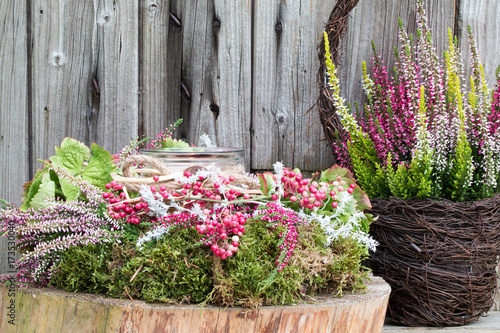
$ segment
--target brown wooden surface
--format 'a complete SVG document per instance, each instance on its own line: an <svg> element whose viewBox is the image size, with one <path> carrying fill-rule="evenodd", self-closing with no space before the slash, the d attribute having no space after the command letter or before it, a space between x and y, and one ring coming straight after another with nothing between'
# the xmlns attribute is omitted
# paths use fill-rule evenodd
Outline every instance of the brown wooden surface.
<svg viewBox="0 0 500 333"><path fill-rule="evenodd" d="M0 304L3 310L12 298L16 307L15 316L15 325L9 324L6 311L2 310L0 317L0 332L8 333L13 332L23 333L28 332L129 332L190 332L261 332L265 333L290 332L302 333L313 332L361 332L365 333L382 331L390 288L381 278L374 277L367 285L367 292L351 294L347 291L341 299L330 296L318 296L316 303L293 306L265 307L254 309L187 306L176 306L161 304L148 304L141 301L119 300L107 298L99 295L77 294L48 289L17 289L14 296L9 296L5 286L0 286Z"/></svg>

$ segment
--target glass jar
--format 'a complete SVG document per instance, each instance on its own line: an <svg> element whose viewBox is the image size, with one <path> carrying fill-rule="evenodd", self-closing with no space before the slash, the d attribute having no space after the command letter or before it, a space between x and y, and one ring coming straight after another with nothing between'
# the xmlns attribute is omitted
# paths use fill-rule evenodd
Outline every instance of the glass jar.
<svg viewBox="0 0 500 333"><path fill-rule="evenodd" d="M233 148L201 147L185 147L181 148L169 148L147 149L141 149L140 154L152 157L159 159L168 167L171 172L182 172L188 169L192 169L196 170L200 167L207 169L215 168L219 168L221 172L237 170L244 173L244 164L243 149Z"/></svg>

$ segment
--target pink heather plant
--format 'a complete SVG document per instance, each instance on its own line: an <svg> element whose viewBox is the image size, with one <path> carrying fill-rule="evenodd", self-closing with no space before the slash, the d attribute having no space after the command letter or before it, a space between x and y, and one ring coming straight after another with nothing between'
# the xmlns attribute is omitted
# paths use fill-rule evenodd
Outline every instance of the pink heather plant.
<svg viewBox="0 0 500 333"><path fill-rule="evenodd" d="M469 28L468 38L471 52L471 67L470 90L466 91L460 52L449 30L449 49L441 63L432 42L431 34L427 21L423 0L418 0L416 5L418 34L415 42L406 32L400 19L399 37L402 43L401 49L396 52L395 77L390 77L379 55L374 51L372 75L368 75L365 62L363 65L363 88L368 98L363 117L358 121L348 111L339 93L339 87L334 66L330 59L329 47L326 33L325 38L327 66L336 112L348 134L346 138L339 138L334 144L338 159L343 166L353 170L361 185L370 197L387 197L392 195L404 198L436 196L458 201L479 199L493 195L499 189L500 159L499 109L500 97L500 75L494 92L489 90L484 78L484 69L480 62L475 40Z"/></svg>

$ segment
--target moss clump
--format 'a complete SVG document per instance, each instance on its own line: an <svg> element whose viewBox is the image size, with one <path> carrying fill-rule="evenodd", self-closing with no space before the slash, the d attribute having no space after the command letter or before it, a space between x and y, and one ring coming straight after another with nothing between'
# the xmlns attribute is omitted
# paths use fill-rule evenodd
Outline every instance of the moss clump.
<svg viewBox="0 0 500 333"><path fill-rule="evenodd" d="M201 303L213 288L211 265L212 261L204 245L199 243L199 234L193 227L179 230L159 240L152 246L136 252L135 256L125 263L122 269L114 275L118 277L117 282L110 287L110 295L122 296L129 294L133 297L137 297L149 302L159 301L166 302L186 301L194 303Z"/></svg>
<svg viewBox="0 0 500 333"><path fill-rule="evenodd" d="M101 293L107 292L107 284L112 280L111 271L108 267L108 262L112 261L111 250L113 245L109 244L101 245L89 245L69 248L64 254L62 259L54 273L50 284L69 291L76 292Z"/></svg>
<svg viewBox="0 0 500 333"><path fill-rule="evenodd" d="M279 234L283 231L281 226L274 229L268 228L264 222L259 220L254 220L247 228L245 234L242 238L238 252L235 256L223 261L216 261L214 265L214 291L211 296L213 303L228 306L237 305L247 307L256 307L262 305L273 305L294 304L304 299L307 295L311 296L319 292L334 292L341 293L343 289L351 287L356 289L362 287L363 278L367 276L368 270L362 268L361 261L367 254L366 248L348 240L339 240L329 247L325 246L326 239L320 228L314 225L307 225L299 227L299 237L297 246L293 252L288 265L284 267L282 271L278 271L275 262L279 254Z"/></svg>
<svg viewBox="0 0 500 333"><path fill-rule="evenodd" d="M296 246L287 264L281 272L277 270L276 260L280 252L280 233L285 230L283 226L271 228L263 221L257 219L248 221L245 233L241 238L238 252L233 256L224 260L214 256L203 243L199 243L200 235L194 228L175 230L141 250L136 249L134 242L126 241L120 244L91 245L68 250L54 273L53 285L72 291L99 293L104 292L113 297L141 299L147 301L205 303L227 306L257 307L263 305L274 305L293 304L308 298L319 292L333 292L339 294L347 288L361 288L368 271L361 266L361 260L367 256L366 248L350 240L339 239L329 247L325 246L325 237L320 227L312 224L300 226Z"/></svg>

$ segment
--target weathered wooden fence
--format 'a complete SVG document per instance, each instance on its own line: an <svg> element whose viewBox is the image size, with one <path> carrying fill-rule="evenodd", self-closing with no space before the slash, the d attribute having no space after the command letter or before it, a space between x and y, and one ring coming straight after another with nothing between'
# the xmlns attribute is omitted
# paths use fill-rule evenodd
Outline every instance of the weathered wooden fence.
<svg viewBox="0 0 500 333"><path fill-rule="evenodd" d="M115 153L136 136L152 136L180 117L184 119L179 135L196 145L200 135L207 132L219 146L245 147L246 168L254 170L270 169L276 160L309 172L327 168L333 161L328 143L322 142L323 132L314 104L317 98L316 74L319 64L315 47L336 0L68 0L63 1L35 0L31 1L0 1L0 198L19 203L21 187L42 164L38 161L54 154L54 148L67 135L88 143L95 142ZM361 0L353 12L343 44L341 75L343 95L351 102L363 100L360 80L362 60L370 60L372 39L389 65L393 47L398 45L397 21L400 16L410 32L415 33L415 0ZM437 49L441 51L448 45L447 28L451 28L467 56L466 26L470 24L477 37L480 52L490 87L494 81L494 71L500 60L500 3L495 0L427 0L427 7ZM3 246L0 251L2 263L6 252Z"/></svg>

